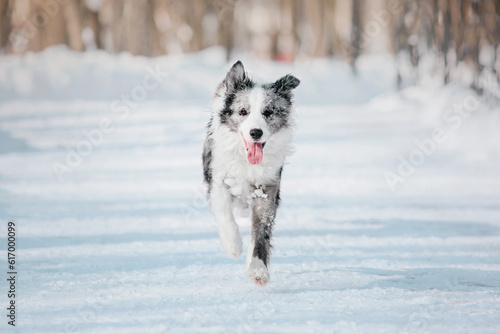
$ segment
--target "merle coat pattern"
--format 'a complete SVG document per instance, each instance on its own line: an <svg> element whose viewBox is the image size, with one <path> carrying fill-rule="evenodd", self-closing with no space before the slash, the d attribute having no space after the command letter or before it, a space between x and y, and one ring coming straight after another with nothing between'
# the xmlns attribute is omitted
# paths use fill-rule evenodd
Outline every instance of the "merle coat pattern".
<svg viewBox="0 0 500 334"><path fill-rule="evenodd" d="M217 89L211 108L211 115L203 151L204 180L208 187L207 194L211 211L218 223L221 242L227 255L236 260L242 253L242 242L233 212L244 217L251 214L252 226L251 240L247 255L247 270L250 277L256 284L265 285L268 281L272 231L277 209L280 201L280 181L286 156L290 154L294 128L294 120L292 100L292 90L298 86L300 81L292 75L287 75L272 83L260 85L251 80L245 71L242 63L237 61Z"/></svg>

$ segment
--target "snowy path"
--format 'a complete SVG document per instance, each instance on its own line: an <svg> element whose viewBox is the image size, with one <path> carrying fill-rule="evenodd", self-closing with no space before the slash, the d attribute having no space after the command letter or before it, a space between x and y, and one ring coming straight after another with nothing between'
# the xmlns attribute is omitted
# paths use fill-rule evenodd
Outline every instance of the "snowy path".
<svg viewBox="0 0 500 334"><path fill-rule="evenodd" d="M276 225L270 284L264 288L254 286L244 274L244 256L236 262L224 257L214 224L202 195L200 155L207 115L200 106L172 105L160 102L145 102L114 129L73 172L58 181L50 166L53 161L64 162L66 152L84 138L81 130L94 128L109 111L109 102L12 102L1 106L0 205L2 215L15 219L19 232L19 309L17 333L180 333L184 332L269 333L496 333L500 331L500 202L499 159L483 164L459 163L461 153L444 147L433 156L393 194L384 180L384 171L397 168L397 155L406 153L415 138L424 138L431 127L418 121L415 107L407 103L408 111L376 112L369 106L299 107L299 127L296 138L296 151L284 171L283 202ZM2 320L2 332L12 332ZM241 227L248 243L248 226Z"/></svg>

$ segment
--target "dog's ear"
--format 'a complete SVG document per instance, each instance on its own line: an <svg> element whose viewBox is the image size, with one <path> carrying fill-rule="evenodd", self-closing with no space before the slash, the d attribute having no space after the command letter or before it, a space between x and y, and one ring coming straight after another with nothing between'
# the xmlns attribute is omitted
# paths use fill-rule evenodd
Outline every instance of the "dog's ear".
<svg viewBox="0 0 500 334"><path fill-rule="evenodd" d="M270 85L270 89L271 87L276 93L288 95L292 89L296 88L300 83L300 80L293 76L289 74L285 76L277 80L277 81Z"/></svg>
<svg viewBox="0 0 500 334"><path fill-rule="evenodd" d="M249 79L247 74L241 61L237 61L232 67L229 71L226 76L225 83L227 93L233 93L240 90L253 87L253 82Z"/></svg>

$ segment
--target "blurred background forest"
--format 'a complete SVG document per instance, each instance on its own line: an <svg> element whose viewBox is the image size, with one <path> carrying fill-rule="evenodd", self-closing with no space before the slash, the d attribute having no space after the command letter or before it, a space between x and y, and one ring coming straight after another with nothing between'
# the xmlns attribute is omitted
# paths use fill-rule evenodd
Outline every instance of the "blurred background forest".
<svg viewBox="0 0 500 334"><path fill-rule="evenodd" d="M433 55L434 70L441 74L444 83L457 80L465 66L471 74L469 84L480 93L479 78L485 70L498 80L500 76L500 0L307 0L55 0L0 0L0 52L4 54L23 54L30 51L38 52L52 45L65 44L75 51L102 49L111 53L128 52L134 55L154 56L192 52L215 46L225 47L228 60L233 51L247 52L260 58L289 62L311 57L332 57L349 62L355 73L358 56L367 53L391 53L396 55L398 66L398 84L418 81L419 71L424 56Z"/></svg>

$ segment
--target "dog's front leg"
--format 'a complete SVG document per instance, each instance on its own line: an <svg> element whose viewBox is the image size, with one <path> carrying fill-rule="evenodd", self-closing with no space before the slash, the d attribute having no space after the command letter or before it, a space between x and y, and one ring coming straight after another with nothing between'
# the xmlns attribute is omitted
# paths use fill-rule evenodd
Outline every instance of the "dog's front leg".
<svg viewBox="0 0 500 334"><path fill-rule="evenodd" d="M250 277L257 285L265 285L269 280L269 274L268 270L270 257L272 231L278 203L277 199L278 189L278 185L274 186L266 186L265 189L256 189L257 197L253 200L252 211L252 237L247 256L247 269Z"/></svg>
<svg viewBox="0 0 500 334"><path fill-rule="evenodd" d="M228 190L223 184L219 185L214 185L210 194L210 209L216 220L218 225L221 242L225 252L231 258L236 259L240 257L242 250L242 242L238 226L235 221L231 206L231 195Z"/></svg>

